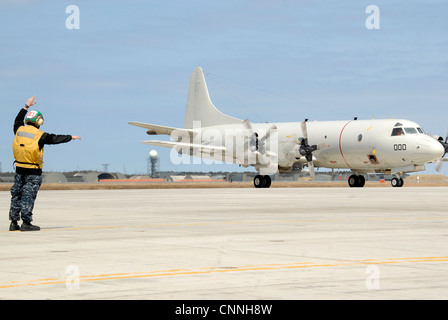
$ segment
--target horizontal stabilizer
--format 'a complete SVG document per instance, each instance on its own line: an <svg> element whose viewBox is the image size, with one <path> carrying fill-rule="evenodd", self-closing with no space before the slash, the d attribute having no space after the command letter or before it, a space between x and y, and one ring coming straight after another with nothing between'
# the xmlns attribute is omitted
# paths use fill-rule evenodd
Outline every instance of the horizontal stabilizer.
<svg viewBox="0 0 448 320"><path fill-rule="evenodd" d="M151 135L161 135L165 134L170 136L172 132L175 131L180 134L187 133L190 135L192 135L197 132L193 131L195 130L177 128L150 124L138 122L129 122L129 124L147 129L148 129L147 133Z"/></svg>
<svg viewBox="0 0 448 320"><path fill-rule="evenodd" d="M164 147L168 147L172 148L176 147L183 148L194 148L203 150L218 151L226 151L226 148L222 146L204 145L179 142L169 141L152 140L148 140L146 141L142 141L142 143L152 145Z"/></svg>

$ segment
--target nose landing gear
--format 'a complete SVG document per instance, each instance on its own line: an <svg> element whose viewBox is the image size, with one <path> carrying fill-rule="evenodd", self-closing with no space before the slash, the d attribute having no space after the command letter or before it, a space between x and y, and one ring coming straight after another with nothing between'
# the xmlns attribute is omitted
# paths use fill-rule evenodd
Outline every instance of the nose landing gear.
<svg viewBox="0 0 448 320"><path fill-rule="evenodd" d="M392 187L402 187L404 183L403 179L399 176L395 177L391 180L391 183Z"/></svg>

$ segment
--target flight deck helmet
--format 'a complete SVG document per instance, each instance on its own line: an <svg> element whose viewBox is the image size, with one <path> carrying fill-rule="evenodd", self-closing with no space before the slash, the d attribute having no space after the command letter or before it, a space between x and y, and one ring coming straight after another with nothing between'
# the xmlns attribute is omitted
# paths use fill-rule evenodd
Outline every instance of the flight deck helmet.
<svg viewBox="0 0 448 320"><path fill-rule="evenodd" d="M25 117L25 124L33 124L39 127L44 123L44 119L42 113L36 110L30 110Z"/></svg>

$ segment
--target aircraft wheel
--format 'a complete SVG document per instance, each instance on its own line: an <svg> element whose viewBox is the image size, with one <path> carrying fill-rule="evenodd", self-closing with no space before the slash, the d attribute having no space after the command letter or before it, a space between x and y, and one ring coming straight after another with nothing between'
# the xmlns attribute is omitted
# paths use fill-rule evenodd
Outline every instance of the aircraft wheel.
<svg viewBox="0 0 448 320"><path fill-rule="evenodd" d="M256 175L253 181L255 187L258 188L264 188L266 184L266 180L263 176L259 175Z"/></svg>
<svg viewBox="0 0 448 320"><path fill-rule="evenodd" d="M349 186L352 187L364 187L365 183L365 177L362 175L351 175L348 180Z"/></svg>
<svg viewBox="0 0 448 320"><path fill-rule="evenodd" d="M404 183L404 182L402 178L393 178L391 181L392 188L393 187L402 187Z"/></svg>
<svg viewBox="0 0 448 320"><path fill-rule="evenodd" d="M363 175L359 175L358 178L358 187L364 187L365 183L365 177Z"/></svg>
<svg viewBox="0 0 448 320"><path fill-rule="evenodd" d="M271 184L271 177L269 175L265 175L264 178L266 183L265 184L264 188L269 188Z"/></svg>
<svg viewBox="0 0 448 320"><path fill-rule="evenodd" d="M348 179L348 183L350 187L357 187L359 183L359 181L358 176L354 175L351 175Z"/></svg>

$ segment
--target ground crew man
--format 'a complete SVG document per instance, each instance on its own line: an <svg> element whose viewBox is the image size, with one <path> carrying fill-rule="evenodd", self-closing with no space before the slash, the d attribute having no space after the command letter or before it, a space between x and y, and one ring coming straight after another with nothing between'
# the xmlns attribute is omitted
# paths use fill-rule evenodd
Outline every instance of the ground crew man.
<svg viewBox="0 0 448 320"><path fill-rule="evenodd" d="M11 202L9 216L11 222L9 231L14 231L18 230L25 231L37 231L41 229L38 226L31 224L35 199L42 182L43 153L44 145L65 143L77 139L82 140L79 136L49 134L39 129L44 121L43 115L38 111L34 110L28 111L29 107L35 104L34 97L28 99L26 105L21 109L16 118L14 124L14 130L15 138L13 142L13 153L15 158L16 172L14 180L14 184L11 189ZM17 225L21 217L22 225Z"/></svg>

